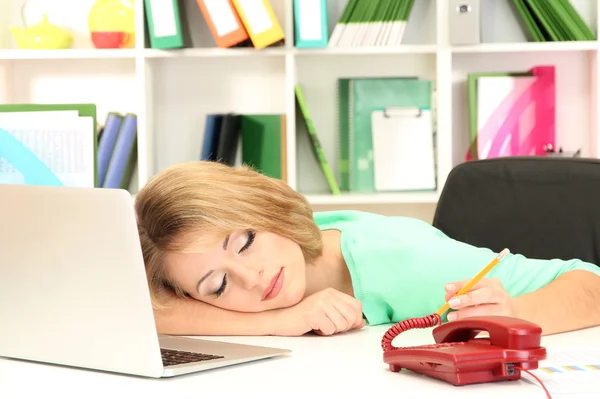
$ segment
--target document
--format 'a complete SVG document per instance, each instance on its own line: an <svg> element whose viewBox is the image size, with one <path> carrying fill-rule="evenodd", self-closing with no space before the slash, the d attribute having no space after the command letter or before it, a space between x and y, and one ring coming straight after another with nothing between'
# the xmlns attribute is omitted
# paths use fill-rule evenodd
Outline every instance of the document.
<svg viewBox="0 0 600 399"><path fill-rule="evenodd" d="M95 177L94 165L95 161L94 129L93 118L79 116L77 111L49 111L45 112L14 112L0 113L0 145L0 184L21 184L56 185L87 187L94 187Z"/></svg>
<svg viewBox="0 0 600 399"><path fill-rule="evenodd" d="M600 347L596 348L574 348L548 349L548 358L540 363L538 370L531 370L530 372L538 377L544 384L550 394L589 394L593 393L600 394ZM539 382L528 374L523 372L522 377L524 380L540 386Z"/></svg>

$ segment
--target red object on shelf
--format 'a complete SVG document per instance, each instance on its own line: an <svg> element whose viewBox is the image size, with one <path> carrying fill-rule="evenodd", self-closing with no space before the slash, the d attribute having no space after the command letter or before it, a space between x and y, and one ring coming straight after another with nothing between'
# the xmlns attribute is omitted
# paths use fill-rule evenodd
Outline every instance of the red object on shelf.
<svg viewBox="0 0 600 399"><path fill-rule="evenodd" d="M125 32L105 32L100 31L96 32L90 32L92 42L96 48L104 49L111 48L126 48L130 47L129 43L132 39L132 34Z"/></svg>

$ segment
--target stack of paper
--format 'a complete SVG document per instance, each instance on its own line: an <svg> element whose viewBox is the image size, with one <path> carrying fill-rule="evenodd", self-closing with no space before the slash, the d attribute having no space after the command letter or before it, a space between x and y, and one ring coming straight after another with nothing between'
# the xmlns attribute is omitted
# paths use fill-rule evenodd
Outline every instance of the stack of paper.
<svg viewBox="0 0 600 399"><path fill-rule="evenodd" d="M21 105L0 105L0 184L27 184L61 186L92 187L96 186L96 105L53 105L23 104Z"/></svg>

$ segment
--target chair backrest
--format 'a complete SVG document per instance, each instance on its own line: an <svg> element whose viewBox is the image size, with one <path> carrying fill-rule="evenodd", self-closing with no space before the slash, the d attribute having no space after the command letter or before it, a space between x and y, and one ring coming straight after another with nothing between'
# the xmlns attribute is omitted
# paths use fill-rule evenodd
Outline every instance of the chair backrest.
<svg viewBox="0 0 600 399"><path fill-rule="evenodd" d="M569 259L580 259L600 266L600 160L584 158L537 157L508 157L466 162L455 167L449 175L440 197L434 217L433 225L452 238L476 246L499 251L506 247L514 253L519 253L531 258L550 259L554 258Z"/></svg>

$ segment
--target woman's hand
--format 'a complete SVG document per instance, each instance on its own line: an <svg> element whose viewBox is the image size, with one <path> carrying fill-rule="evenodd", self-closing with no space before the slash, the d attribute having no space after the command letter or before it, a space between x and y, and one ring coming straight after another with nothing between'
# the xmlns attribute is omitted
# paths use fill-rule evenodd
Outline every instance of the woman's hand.
<svg viewBox="0 0 600 399"><path fill-rule="evenodd" d="M330 335L364 327L365 323L362 316L362 304L355 298L331 288L327 288L308 297L292 307L278 310L277 320L278 324L274 335L293 336L299 336L311 331L321 335Z"/></svg>
<svg viewBox="0 0 600 399"><path fill-rule="evenodd" d="M491 279L483 279L468 292L462 295L456 296L457 292L470 280L466 280L450 283L445 286L446 293L445 298L450 307L450 311L447 316L449 321L457 320L473 316L499 315L515 317L515 312L513 300L504 288L499 280L490 278Z"/></svg>

